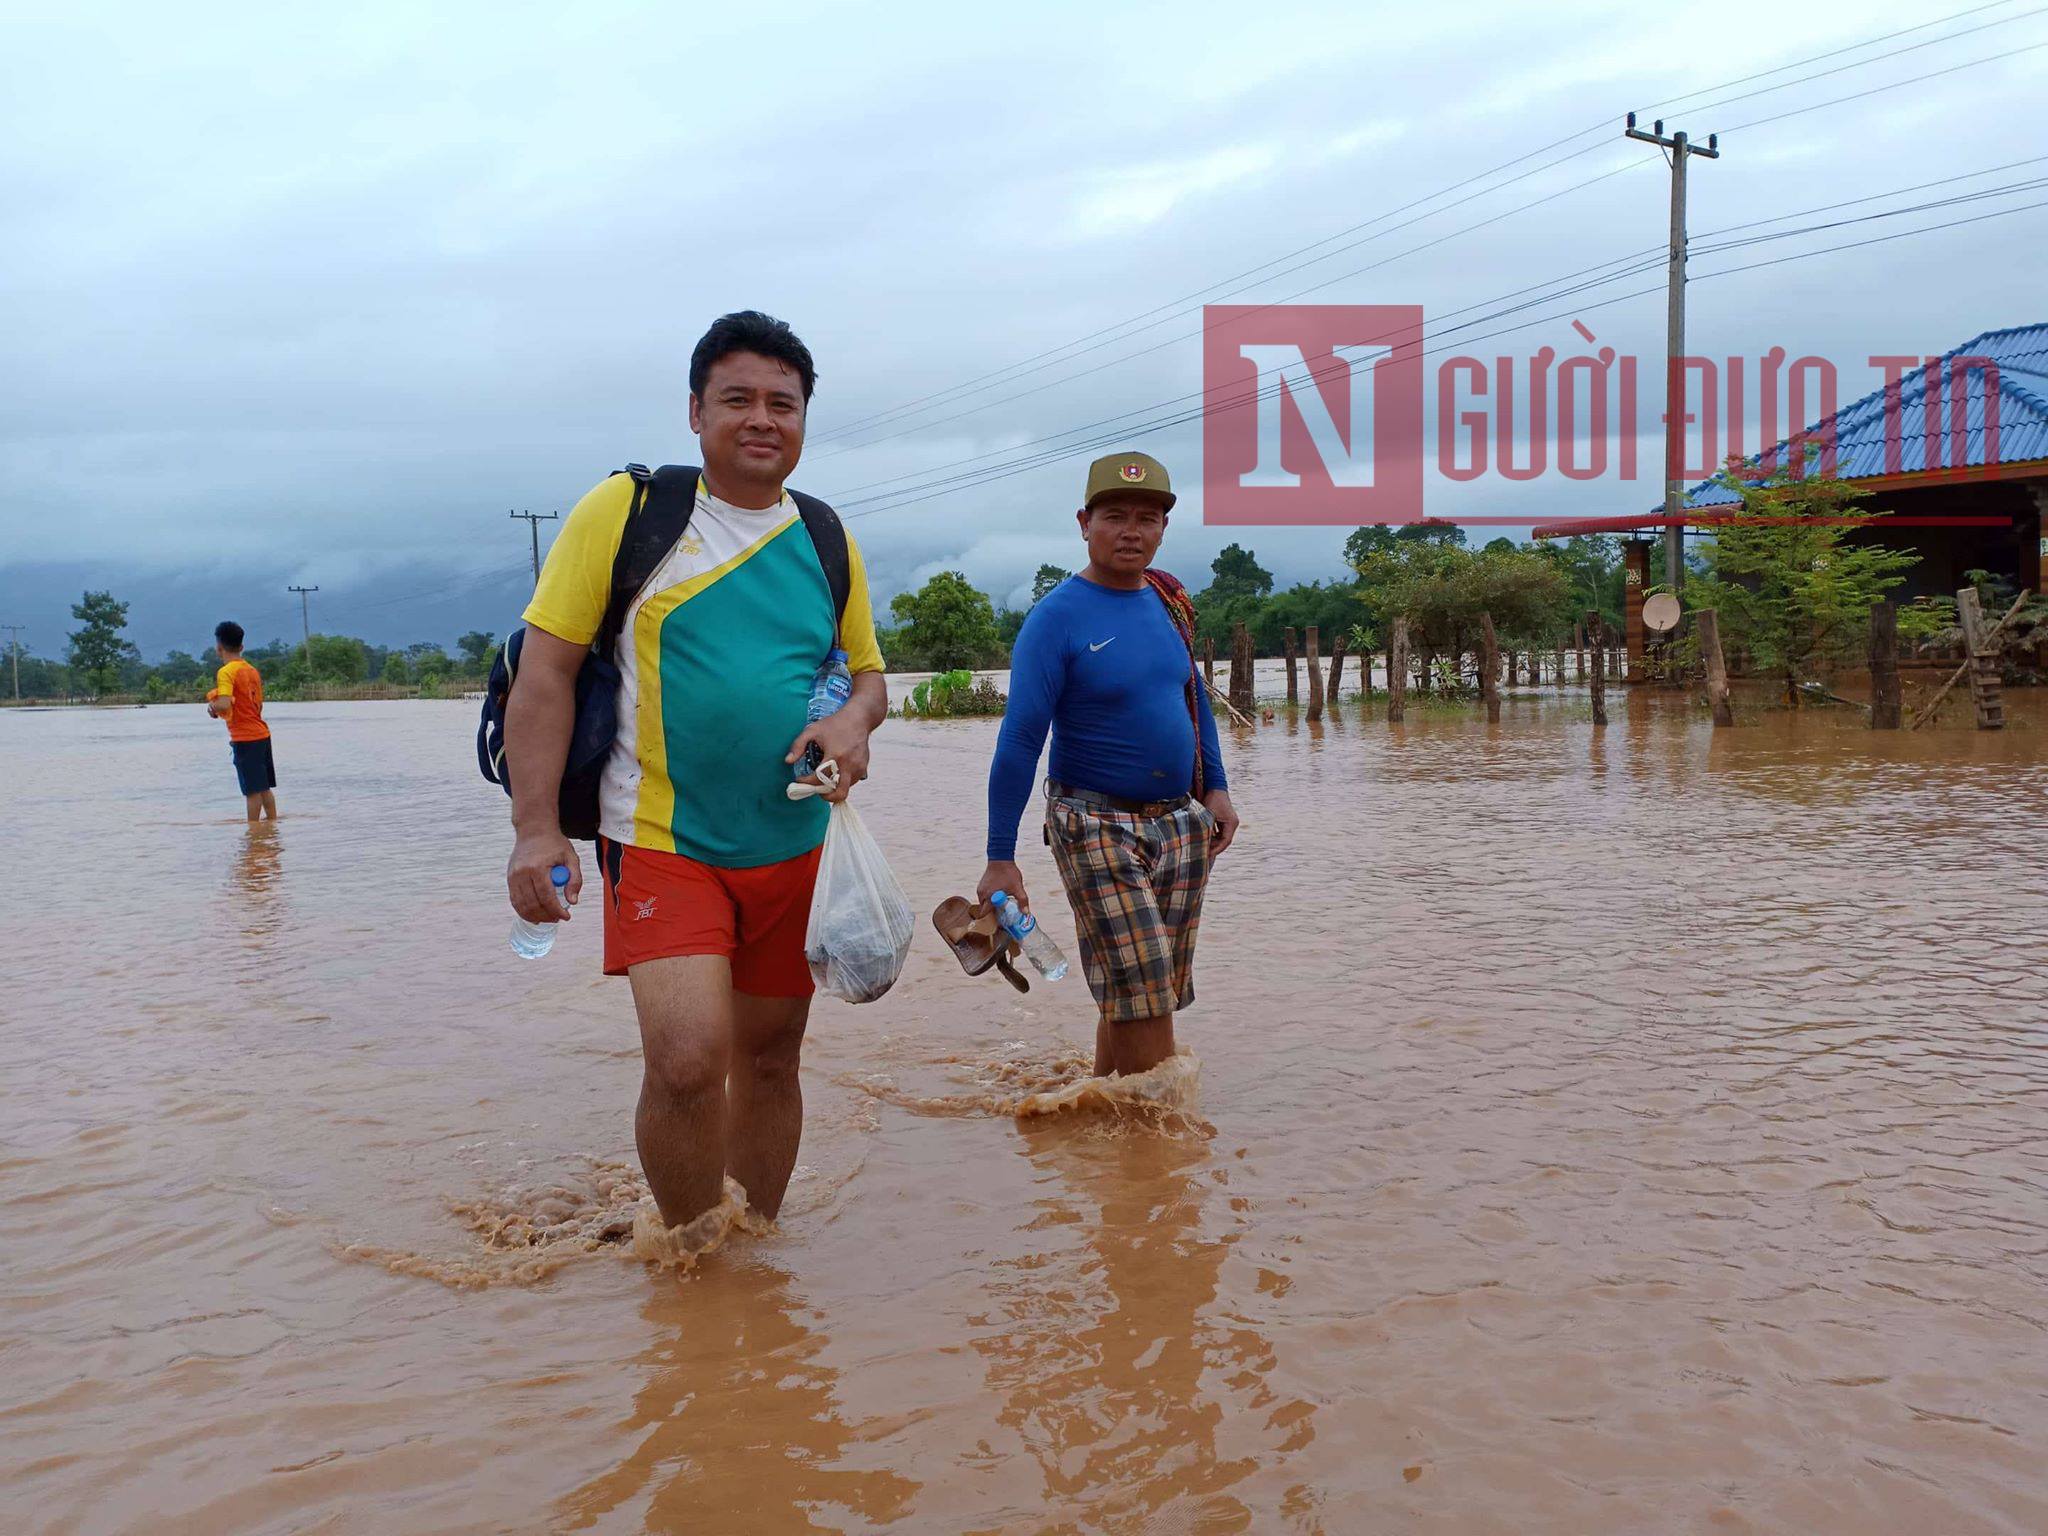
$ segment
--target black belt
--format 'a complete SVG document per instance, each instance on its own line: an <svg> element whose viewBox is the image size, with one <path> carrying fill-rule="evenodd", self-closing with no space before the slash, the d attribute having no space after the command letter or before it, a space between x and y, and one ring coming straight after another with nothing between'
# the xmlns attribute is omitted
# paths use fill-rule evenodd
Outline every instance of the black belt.
<svg viewBox="0 0 2048 1536"><path fill-rule="evenodd" d="M1136 800L1072 787L1048 778L1046 788L1049 796L1071 800L1084 806L1144 817L1160 817L1172 814L1187 806L1193 797L1186 793L1160 800Z"/></svg>

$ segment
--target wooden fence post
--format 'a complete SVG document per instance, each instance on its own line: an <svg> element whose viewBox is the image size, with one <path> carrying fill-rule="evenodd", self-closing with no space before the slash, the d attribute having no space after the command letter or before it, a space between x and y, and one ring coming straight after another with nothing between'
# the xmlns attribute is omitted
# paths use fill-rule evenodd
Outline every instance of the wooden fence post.
<svg viewBox="0 0 2048 1536"><path fill-rule="evenodd" d="M1726 667L1718 629L1718 612L1711 607L1695 611L1696 632L1704 665L1707 692L1715 728L1732 727L1734 723Z"/></svg>
<svg viewBox="0 0 2048 1536"><path fill-rule="evenodd" d="M1232 650L1228 694L1231 705L1249 716L1253 710L1254 696L1251 644L1245 624L1240 620L1232 625Z"/></svg>
<svg viewBox="0 0 2048 1536"><path fill-rule="evenodd" d="M1337 700L1343 665L1347 653L1348 635L1340 629L1333 641L1326 699L1333 708Z"/></svg>
<svg viewBox="0 0 2048 1536"><path fill-rule="evenodd" d="M1286 697L1288 704L1298 703L1297 659L1297 634L1292 626L1283 628L1283 640L1286 674Z"/></svg>
<svg viewBox="0 0 2048 1536"><path fill-rule="evenodd" d="M1213 636L1203 638L1203 660L1206 685L1213 687L1215 678L1215 649Z"/></svg>
<svg viewBox="0 0 2048 1536"><path fill-rule="evenodd" d="M1482 612L1479 617L1482 634L1482 650L1480 662L1480 679L1482 696L1485 702L1487 722L1497 724L1500 718L1500 702L1498 676L1500 656L1496 632L1489 613Z"/></svg>
<svg viewBox="0 0 2048 1536"><path fill-rule="evenodd" d="M1870 728L1875 729L1900 729L1902 724L1902 688L1898 669L1896 607L1890 600L1880 600L1871 607L1869 623L1869 665L1871 677L1871 707Z"/></svg>
<svg viewBox="0 0 2048 1536"><path fill-rule="evenodd" d="M1586 645L1586 632L1583 619L1575 628L1574 645L1576 680L1583 685L1587 680Z"/></svg>
<svg viewBox="0 0 2048 1536"><path fill-rule="evenodd" d="M1406 618L1395 618L1388 653L1388 688L1387 719L1390 724L1404 721L1408 661L1408 629Z"/></svg>
<svg viewBox="0 0 2048 1536"><path fill-rule="evenodd" d="M1597 611L1586 615L1587 635L1593 658L1590 681L1593 721L1595 725L1604 727L1608 723L1605 699L1605 668L1602 660L1607 651L1607 643L1603 624Z"/></svg>
<svg viewBox="0 0 2048 1536"><path fill-rule="evenodd" d="M1308 697L1307 720L1311 722L1320 721L1323 712L1324 694L1318 651L1319 641L1318 626L1311 625L1305 628L1305 662L1308 678Z"/></svg>
<svg viewBox="0 0 2048 1536"><path fill-rule="evenodd" d="M1562 641L1560 636L1554 655L1554 670L1553 681L1554 685L1561 688L1565 684L1566 672Z"/></svg>

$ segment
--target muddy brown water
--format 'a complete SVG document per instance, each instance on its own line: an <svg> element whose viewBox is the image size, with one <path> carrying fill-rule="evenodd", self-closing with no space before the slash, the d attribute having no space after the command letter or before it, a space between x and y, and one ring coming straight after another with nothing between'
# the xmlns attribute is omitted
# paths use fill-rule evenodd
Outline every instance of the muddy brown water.
<svg viewBox="0 0 2048 1536"><path fill-rule="evenodd" d="M1282 720L1227 746L1247 833L1216 875L1186 1042L1202 1063L1192 1111L1014 1119L1007 1106L1078 1076L1091 1022L1079 979L1018 998L994 980L968 982L925 931L895 992L863 1009L820 1003L806 1059L807 1136L783 1221L677 1277L630 1257L636 1045L625 987L599 978L594 908L536 965L505 950L503 803L474 774L466 705L275 706L282 825L245 830L219 732L193 708L0 714L0 843L9 864L0 1052L0 1528L8 1532L854 1532L2035 1533L2048 1522L2048 718L2023 696L2007 733L1867 734L1831 716L1766 718L1718 736L1690 712L1621 695L1597 742L1581 698L1511 697L1500 729L1423 708L1396 730L1345 707L1320 729ZM991 723L887 726L862 808L920 909L976 880ZM1024 866L1056 936L1071 935L1044 850L1027 835Z"/></svg>

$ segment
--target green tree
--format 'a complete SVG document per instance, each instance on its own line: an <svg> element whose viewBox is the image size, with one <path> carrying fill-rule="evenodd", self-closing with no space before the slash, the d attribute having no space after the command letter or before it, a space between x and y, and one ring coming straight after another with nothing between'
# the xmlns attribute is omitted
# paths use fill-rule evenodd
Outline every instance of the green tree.
<svg viewBox="0 0 2048 1536"><path fill-rule="evenodd" d="M363 642L353 637L313 634L308 642L306 661L308 673L314 680L344 683L359 683L367 676L367 654Z"/></svg>
<svg viewBox="0 0 2048 1536"><path fill-rule="evenodd" d="M1040 601L1073 573L1054 564L1044 563L1038 569L1033 579L1031 600L1033 605Z"/></svg>
<svg viewBox="0 0 2048 1536"><path fill-rule="evenodd" d="M1252 552L1233 542L1222 550L1212 563L1212 581L1206 595L1212 601L1224 601L1239 597L1263 597L1271 593L1274 583L1273 575L1260 565Z"/></svg>
<svg viewBox="0 0 2048 1536"><path fill-rule="evenodd" d="M18 655L20 689L23 698L70 698L77 688L71 668L64 663L30 655L23 648ZM13 668L17 664L11 661L5 683L11 690L14 678Z"/></svg>
<svg viewBox="0 0 2048 1536"><path fill-rule="evenodd" d="M1625 571L1618 539L1605 535L1579 535L1567 539L1537 541L1533 550L1555 564L1565 579L1565 610L1561 616L1561 628L1570 628L1583 621L1587 611L1598 610L1611 632L1624 628L1625 602Z"/></svg>
<svg viewBox="0 0 2048 1536"><path fill-rule="evenodd" d="M70 634L69 664L90 693L96 697L112 690L118 683L122 662L140 658L133 644L121 638L120 631L126 627L128 604L114 600L110 591L87 591L70 612L84 627Z"/></svg>
<svg viewBox="0 0 2048 1536"><path fill-rule="evenodd" d="M1492 617L1499 638L1510 648L1519 649L1557 643L1563 634L1569 584L1554 560L1538 551L1498 539L1471 556L1457 583L1469 627L1476 629L1480 613Z"/></svg>
<svg viewBox="0 0 2048 1536"><path fill-rule="evenodd" d="M1358 594L1378 634L1395 618L1407 619L1412 640L1425 658L1445 652L1455 656L1477 648L1481 614L1489 615L1502 642L1512 647L1549 642L1560 636L1567 591L1567 581L1553 558L1506 543L1474 552L1448 541L1410 540L1368 556L1361 568Z"/></svg>
<svg viewBox="0 0 2048 1536"><path fill-rule="evenodd" d="M412 681L412 673L404 654L393 651L386 659L381 675L384 682L394 686L409 686Z"/></svg>
<svg viewBox="0 0 2048 1536"><path fill-rule="evenodd" d="M1383 523L1355 528L1346 540L1343 553L1344 563L1355 571L1371 554L1391 552L1395 549L1397 536L1395 529Z"/></svg>
<svg viewBox="0 0 2048 1536"><path fill-rule="evenodd" d="M486 669L495 643L495 636L489 632L471 631L458 638L457 645L466 670L476 672Z"/></svg>
<svg viewBox="0 0 2048 1536"><path fill-rule="evenodd" d="M175 649L168 652L165 660L156 667L153 674L162 678L166 686L174 692L187 692L203 678L210 681L212 670L206 662L188 653Z"/></svg>
<svg viewBox="0 0 2048 1536"><path fill-rule="evenodd" d="M1919 554L1849 541L1845 518L1885 516L1858 507L1871 493L1837 479L1810 472L1795 478L1787 465L1767 474L1754 467L1731 463L1718 480L1741 497L1741 509L1701 545L1703 572L1688 579L1685 594L1689 608L1716 608L1725 639L1745 650L1757 666L1783 677L1788 704L1798 707L1801 683L1826 663L1854 652L1865 639L1870 607L1905 579L1903 573L1919 562Z"/></svg>
<svg viewBox="0 0 2048 1536"><path fill-rule="evenodd" d="M1355 570L1372 554L1394 552L1406 544L1465 545L1465 531L1453 523L1435 519L1425 519L1416 523L1391 526L1383 524L1368 525L1355 529L1345 542L1344 555L1345 564Z"/></svg>
<svg viewBox="0 0 2048 1536"><path fill-rule="evenodd" d="M1004 654L991 601L958 571L934 574L917 593L900 593L891 602L891 613L900 621L899 644L917 666L940 671L1000 664Z"/></svg>

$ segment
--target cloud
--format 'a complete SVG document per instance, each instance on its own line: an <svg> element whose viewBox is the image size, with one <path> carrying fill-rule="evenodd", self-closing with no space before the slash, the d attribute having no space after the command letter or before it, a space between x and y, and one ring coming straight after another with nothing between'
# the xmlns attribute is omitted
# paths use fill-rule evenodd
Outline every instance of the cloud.
<svg viewBox="0 0 2048 1536"><path fill-rule="evenodd" d="M1213 151L1196 157L1092 171L1085 176L1059 226L1063 240L1076 243L1106 238L1126 238L1158 223L1186 203L1262 175L1274 165L1278 152L1272 145L1242 145Z"/></svg>
<svg viewBox="0 0 2048 1536"><path fill-rule="evenodd" d="M0 282L11 300L0 400L0 606L61 632L74 581L134 592L137 634L202 635L223 610L297 618L287 581L321 584L315 612L384 640L502 627L517 606L528 542L507 508L562 509L620 463L689 459L682 369L707 318L746 303L792 318L820 358L821 384L800 485L848 500L881 597L934 568L956 568L1014 601L1041 560L1073 564L1066 523L1085 461L1128 440L1161 455L1188 491L1168 540L1169 563L1195 577L1238 530L1202 527L1198 425L1147 426L1200 387L1200 303L1272 301L1341 273L1324 302L1418 302L1443 315L1662 240L1664 185L1655 165L1429 244L1615 163L1622 111L1926 20L1903 2L1797 15L1750 0L1680 19L1598 3L1467 8L1190 4L1171 12L1069 5L1013 13L794 4L773 14L680 12L618 0L544 13L372 2L340 13L243 6L201 25L164 7L86 5L12 30L0 70ZM1715 351L1937 351L1984 327L2038 319L2038 214L1695 285L1691 334ZM1732 136L1692 181L1696 228L1715 228L2013 159L1985 141L1982 123L2027 118L2048 57L2037 52ZM2014 25L1696 117L1703 130L2039 40L2048 22ZM1640 486L1457 487L1446 508L1531 517L1633 509ZM1584 158L1490 194L1474 177L1605 119L1616 131ZM1285 580L1333 574L1336 531L1256 530L1259 556ZM1586 315L1603 342L1653 358L1662 350L1656 297ZM1513 332L1542 309L1466 333L1485 352L1576 346L1565 319ZM1410 204L1461 182L1466 205L1435 216Z"/></svg>

